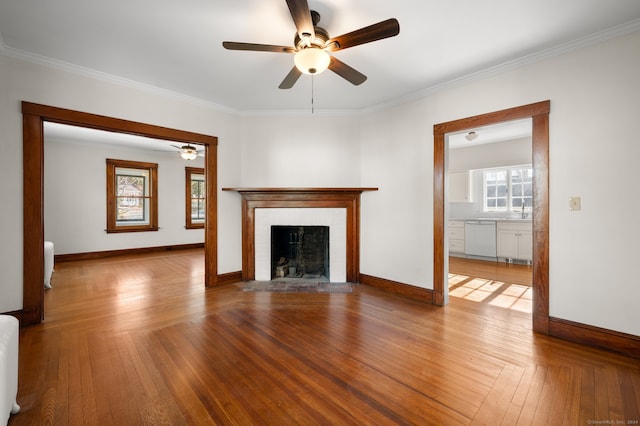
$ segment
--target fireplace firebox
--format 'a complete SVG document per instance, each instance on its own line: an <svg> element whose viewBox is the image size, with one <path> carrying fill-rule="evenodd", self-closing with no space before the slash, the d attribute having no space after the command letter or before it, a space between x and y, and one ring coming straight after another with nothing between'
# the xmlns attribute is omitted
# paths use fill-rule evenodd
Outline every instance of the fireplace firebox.
<svg viewBox="0 0 640 426"><path fill-rule="evenodd" d="M271 279L286 277L305 279L315 279L330 281L329 226L289 226L271 225Z"/></svg>

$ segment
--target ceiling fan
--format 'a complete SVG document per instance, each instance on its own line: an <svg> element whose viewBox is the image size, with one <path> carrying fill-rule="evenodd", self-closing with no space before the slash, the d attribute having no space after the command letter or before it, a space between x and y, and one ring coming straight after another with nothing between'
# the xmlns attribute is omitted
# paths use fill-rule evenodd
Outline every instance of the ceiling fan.
<svg viewBox="0 0 640 426"><path fill-rule="evenodd" d="M397 19L393 18L335 37L330 37L326 30L317 26L320 20L320 15L315 11L310 10L307 0L286 0L291 15L297 30L293 47L250 43L223 41L223 47L230 50L260 51L265 52L288 53L294 54L294 66L278 87L282 89L291 89L303 73L312 75L321 73L328 68L343 78L355 85L360 85L368 78L364 75L328 53L395 36L399 34L399 24Z"/></svg>
<svg viewBox="0 0 640 426"><path fill-rule="evenodd" d="M179 150L180 151L180 155L183 159L188 160L195 160L198 156L203 157L205 154L200 151L198 151L196 147L190 144L180 146L171 144L171 146Z"/></svg>

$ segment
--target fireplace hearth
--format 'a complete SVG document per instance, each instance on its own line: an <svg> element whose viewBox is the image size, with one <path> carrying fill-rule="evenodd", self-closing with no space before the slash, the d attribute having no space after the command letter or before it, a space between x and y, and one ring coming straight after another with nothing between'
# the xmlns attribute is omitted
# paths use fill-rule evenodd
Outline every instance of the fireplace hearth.
<svg viewBox="0 0 640 426"><path fill-rule="evenodd" d="M271 227L271 279L286 277L304 279L324 280L330 281L329 226L284 226L276 225Z"/></svg>

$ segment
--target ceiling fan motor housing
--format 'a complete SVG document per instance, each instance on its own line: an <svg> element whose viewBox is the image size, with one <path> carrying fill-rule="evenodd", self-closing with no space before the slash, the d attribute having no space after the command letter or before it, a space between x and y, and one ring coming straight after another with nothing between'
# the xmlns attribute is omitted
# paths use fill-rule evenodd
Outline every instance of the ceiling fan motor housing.
<svg viewBox="0 0 640 426"><path fill-rule="evenodd" d="M311 46L307 46L305 40L302 40L296 32L294 39L294 46L296 46L297 50L301 50L308 47L316 47L322 49L326 48L326 42L330 39L328 32L324 29L320 27L314 27L315 38L310 41Z"/></svg>

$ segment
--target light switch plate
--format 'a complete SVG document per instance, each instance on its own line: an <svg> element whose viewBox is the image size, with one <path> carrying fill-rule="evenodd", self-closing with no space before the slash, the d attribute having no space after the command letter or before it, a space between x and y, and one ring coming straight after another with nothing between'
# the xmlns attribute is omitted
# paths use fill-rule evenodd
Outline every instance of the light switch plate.
<svg viewBox="0 0 640 426"><path fill-rule="evenodd" d="M569 197L569 207L570 211L577 211L581 210L581 197L577 196L571 196L573 197Z"/></svg>

